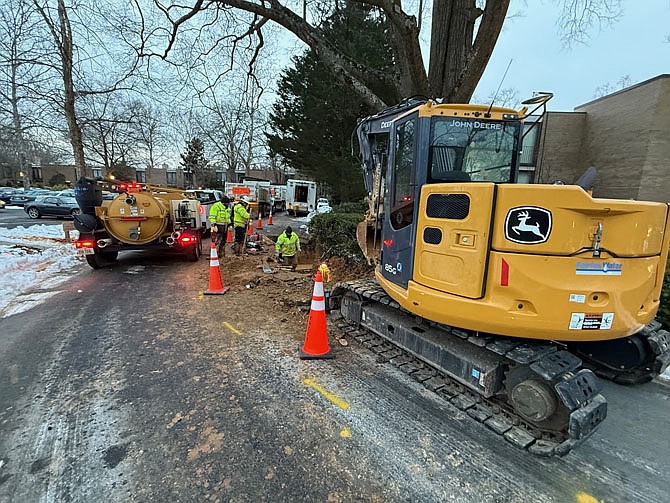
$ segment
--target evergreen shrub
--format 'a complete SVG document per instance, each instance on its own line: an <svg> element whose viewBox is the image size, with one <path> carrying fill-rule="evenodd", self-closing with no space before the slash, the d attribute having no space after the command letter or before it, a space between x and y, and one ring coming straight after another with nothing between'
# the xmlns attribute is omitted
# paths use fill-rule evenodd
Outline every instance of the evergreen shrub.
<svg viewBox="0 0 670 503"><path fill-rule="evenodd" d="M350 262L363 263L365 259L358 245L356 237L356 231L358 223L362 221L364 217L362 213L331 213L318 214L313 217L309 224L309 233L315 244L323 250L323 258L329 258L337 256L341 257Z"/></svg>

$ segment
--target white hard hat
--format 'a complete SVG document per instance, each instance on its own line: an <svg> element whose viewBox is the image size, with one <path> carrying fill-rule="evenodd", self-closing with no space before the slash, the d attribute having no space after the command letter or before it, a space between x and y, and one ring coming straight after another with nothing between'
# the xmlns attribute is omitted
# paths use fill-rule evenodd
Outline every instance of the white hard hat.
<svg viewBox="0 0 670 503"><path fill-rule="evenodd" d="M245 195L241 197L241 201L246 202L244 203L249 203L250 201L249 197Z"/></svg>

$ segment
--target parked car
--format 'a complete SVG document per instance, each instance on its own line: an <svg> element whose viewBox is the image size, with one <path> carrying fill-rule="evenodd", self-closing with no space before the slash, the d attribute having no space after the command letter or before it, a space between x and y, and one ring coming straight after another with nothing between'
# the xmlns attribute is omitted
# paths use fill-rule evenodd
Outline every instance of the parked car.
<svg viewBox="0 0 670 503"><path fill-rule="evenodd" d="M332 212L332 208L329 203L328 199L322 198L318 198L317 203L316 212L320 214L324 213L328 213Z"/></svg>
<svg viewBox="0 0 670 503"><path fill-rule="evenodd" d="M48 196L39 197L34 201L29 202L25 204L24 209L30 218L36 219L45 216L62 217L69 217L82 213L75 198L71 197L66 197L46 195Z"/></svg>
<svg viewBox="0 0 670 503"><path fill-rule="evenodd" d="M75 197L75 190L73 189L66 189L64 190L58 191L56 195L58 196L65 197Z"/></svg>
<svg viewBox="0 0 670 503"><path fill-rule="evenodd" d="M0 199L0 209L5 209L5 203L4 201Z"/></svg>
<svg viewBox="0 0 670 503"><path fill-rule="evenodd" d="M0 190L0 200L5 202L3 203L10 204L10 198L14 195L22 194L24 190L10 187L2 187Z"/></svg>
<svg viewBox="0 0 670 503"><path fill-rule="evenodd" d="M51 194L55 194L54 192L47 189L30 189L30 190L12 195L10 199L10 204L13 205L24 206L26 203L34 201L39 196Z"/></svg>

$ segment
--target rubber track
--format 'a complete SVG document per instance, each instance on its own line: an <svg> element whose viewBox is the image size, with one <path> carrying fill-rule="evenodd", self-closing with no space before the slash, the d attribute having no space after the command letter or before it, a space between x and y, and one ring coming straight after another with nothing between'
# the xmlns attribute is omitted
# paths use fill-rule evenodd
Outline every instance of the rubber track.
<svg viewBox="0 0 670 503"><path fill-rule="evenodd" d="M635 334L644 340L653 353L652 360L643 365L639 369L627 370L619 370L604 366L598 362L589 360L588 356L580 352L579 355L584 361L586 367L591 369L599 376L622 385L633 385L642 384L650 381L659 375L667 368L670 363L670 333L662 328L661 322L654 320L648 324L639 332Z"/></svg>
<svg viewBox="0 0 670 503"><path fill-rule="evenodd" d="M465 386L455 379L368 329L345 320L339 311L331 311L330 316L340 331L345 332L379 356L380 361L389 362L399 369L467 414L515 446L536 455L547 457L564 455L584 441L604 417L593 417L584 410L590 402L581 403L572 413L576 426L575 431L579 433L582 428L589 432L581 438L573 438L569 433L557 438L553 432L542 432L519 416L509 407L502 404L493 397L488 399ZM510 360L510 364L530 365L540 363L543 358L556 353L556 346L547 343L521 342L510 338L498 337L489 334L479 335L472 331L440 325L435 325L446 332L493 352L498 357L503 356ZM389 297L374 279L335 284L330 297L343 296L344 292L353 292L365 299L408 313L398 303ZM552 381L566 380L572 377L577 369L573 366L562 373L552 375ZM604 398L598 394L593 397L594 406L601 412L606 405Z"/></svg>

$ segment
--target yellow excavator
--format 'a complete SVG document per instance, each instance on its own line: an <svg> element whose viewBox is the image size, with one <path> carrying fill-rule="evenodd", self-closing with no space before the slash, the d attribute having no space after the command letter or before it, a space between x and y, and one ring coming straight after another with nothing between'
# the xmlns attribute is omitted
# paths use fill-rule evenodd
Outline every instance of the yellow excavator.
<svg viewBox="0 0 670 503"><path fill-rule="evenodd" d="M564 455L589 436L608 413L597 375L625 384L644 383L665 370L670 362L670 334L655 320L668 254L668 204L662 203L593 198L591 191L595 173L592 167L574 184L518 184L524 121L530 107L519 109L412 99L360 121L356 130L370 208L357 233L365 257L376 265L375 279L340 283L331 292L330 308L341 319L340 325L367 346L518 447L541 456ZM548 92L523 103L546 108Z"/></svg>

